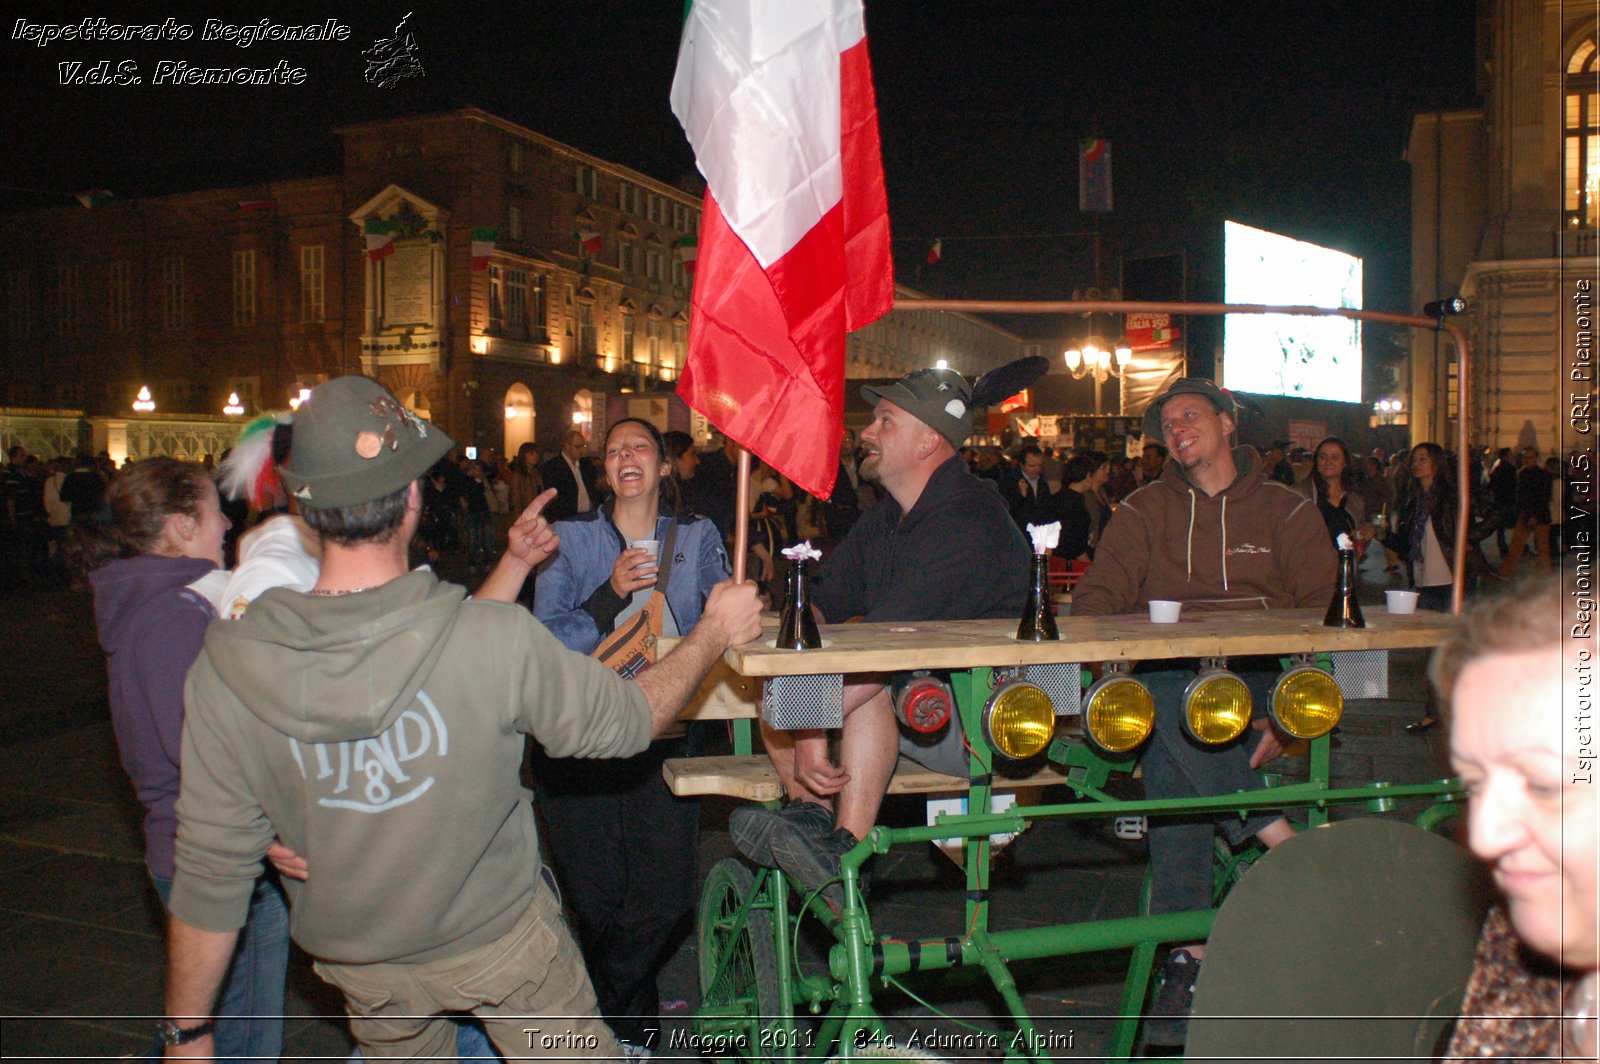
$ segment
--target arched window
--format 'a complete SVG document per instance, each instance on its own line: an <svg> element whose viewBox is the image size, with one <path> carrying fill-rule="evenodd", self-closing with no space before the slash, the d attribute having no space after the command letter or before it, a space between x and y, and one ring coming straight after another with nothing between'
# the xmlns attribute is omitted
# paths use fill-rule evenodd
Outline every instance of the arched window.
<svg viewBox="0 0 1600 1064"><path fill-rule="evenodd" d="M1600 226L1600 85L1596 41L1590 37L1575 49L1566 67L1564 158L1564 220L1568 228L1592 228Z"/></svg>
<svg viewBox="0 0 1600 1064"><path fill-rule="evenodd" d="M535 408L531 391L525 384L519 382L511 385L507 390L504 400L505 426L502 453L509 458L516 455L522 444L535 440Z"/></svg>

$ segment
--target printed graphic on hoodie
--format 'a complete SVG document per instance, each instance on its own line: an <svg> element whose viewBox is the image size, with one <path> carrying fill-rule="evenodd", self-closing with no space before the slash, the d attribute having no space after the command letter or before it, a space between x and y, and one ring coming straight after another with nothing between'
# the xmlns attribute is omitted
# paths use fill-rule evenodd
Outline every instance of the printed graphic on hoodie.
<svg viewBox="0 0 1600 1064"><path fill-rule="evenodd" d="M448 729L436 706L425 692L418 690L415 703L402 713L387 730L377 737L311 745L309 760L305 746L290 737L290 751L319 806L377 814L418 799L432 787L436 777L426 772L429 762L448 756Z"/></svg>

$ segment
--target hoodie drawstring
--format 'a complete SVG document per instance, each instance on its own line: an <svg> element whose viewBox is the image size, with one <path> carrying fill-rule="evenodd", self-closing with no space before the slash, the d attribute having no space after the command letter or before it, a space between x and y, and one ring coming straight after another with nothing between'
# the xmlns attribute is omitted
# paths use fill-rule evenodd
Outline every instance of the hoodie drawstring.
<svg viewBox="0 0 1600 1064"><path fill-rule="evenodd" d="M1226 523L1226 509L1227 497L1225 493L1222 497L1221 512L1221 543L1223 590L1228 590L1228 561Z"/></svg>
<svg viewBox="0 0 1600 1064"><path fill-rule="evenodd" d="M1191 507L1186 546L1186 576L1192 583L1192 552L1193 532L1196 515L1196 497L1194 491L1191 487L1189 491Z"/></svg>

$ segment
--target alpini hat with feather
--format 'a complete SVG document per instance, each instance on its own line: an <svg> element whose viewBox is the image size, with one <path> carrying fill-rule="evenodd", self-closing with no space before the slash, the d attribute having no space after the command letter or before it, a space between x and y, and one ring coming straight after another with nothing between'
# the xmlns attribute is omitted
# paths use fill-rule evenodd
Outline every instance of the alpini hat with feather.
<svg viewBox="0 0 1600 1064"><path fill-rule="evenodd" d="M316 387L295 413L292 460L280 473L291 494L304 505L325 509L346 507L380 499L415 481L454 447L453 439L408 409L389 391L373 379L354 375L334 379Z"/></svg>

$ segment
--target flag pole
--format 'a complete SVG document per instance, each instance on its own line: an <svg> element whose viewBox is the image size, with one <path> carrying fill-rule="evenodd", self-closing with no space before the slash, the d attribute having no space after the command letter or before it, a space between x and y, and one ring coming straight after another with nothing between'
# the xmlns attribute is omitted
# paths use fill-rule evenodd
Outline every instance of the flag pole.
<svg viewBox="0 0 1600 1064"><path fill-rule="evenodd" d="M751 454L741 445L738 450L735 492L735 504L736 508L732 568L732 577L735 582L742 582L746 576L745 572L749 538L748 526L750 511L749 489L751 469Z"/></svg>

